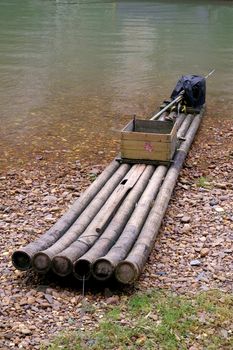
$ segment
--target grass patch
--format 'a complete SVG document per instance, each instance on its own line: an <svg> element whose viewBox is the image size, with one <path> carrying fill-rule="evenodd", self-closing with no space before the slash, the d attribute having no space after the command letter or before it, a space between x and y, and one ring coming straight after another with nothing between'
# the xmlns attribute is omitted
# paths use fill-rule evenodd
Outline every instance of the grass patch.
<svg viewBox="0 0 233 350"><path fill-rule="evenodd" d="M203 188L207 188L208 190L211 186L211 185L209 181L206 177L200 176L202 177L198 178L197 182L197 186Z"/></svg>
<svg viewBox="0 0 233 350"><path fill-rule="evenodd" d="M211 291L199 293L194 296L175 295L170 292L156 291L157 290L144 293L138 293L126 299L125 297L117 306L108 306L104 318L95 325L95 329L83 331L78 329L74 332L65 332L54 339L51 344L47 349L52 350L106 350L154 350L158 349L165 350L186 350L193 346L197 349L214 350L225 349L233 349L233 318L232 314L233 304L233 298L231 294L226 294L220 291Z"/></svg>

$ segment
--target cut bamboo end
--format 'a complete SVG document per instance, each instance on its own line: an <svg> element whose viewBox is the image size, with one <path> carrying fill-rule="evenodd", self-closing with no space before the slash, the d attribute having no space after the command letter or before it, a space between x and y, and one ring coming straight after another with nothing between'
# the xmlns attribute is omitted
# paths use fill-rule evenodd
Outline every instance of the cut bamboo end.
<svg viewBox="0 0 233 350"><path fill-rule="evenodd" d="M139 274L139 271L138 266L129 261L125 260L126 261L121 261L117 266L115 270L115 277L117 281L123 284L130 284L134 283L137 278Z"/></svg>
<svg viewBox="0 0 233 350"><path fill-rule="evenodd" d="M51 266L51 259L46 253L42 252L39 252L35 254L32 260L32 266L35 271L39 273L45 274L46 273L50 270Z"/></svg>
<svg viewBox="0 0 233 350"><path fill-rule="evenodd" d="M100 258L96 260L92 266L92 273L93 277L97 280L104 281L109 279L113 274L115 266L108 260L104 258Z"/></svg>
<svg viewBox="0 0 233 350"><path fill-rule="evenodd" d="M52 268L53 272L59 276L63 277L67 276L72 273L73 269L73 265L71 260L68 257L64 256L55 256L52 260Z"/></svg>
<svg viewBox="0 0 233 350"><path fill-rule="evenodd" d="M91 276L91 263L89 260L85 259L80 259L76 261L73 266L73 275L79 280L83 281L83 279L88 280Z"/></svg>
<svg viewBox="0 0 233 350"><path fill-rule="evenodd" d="M30 255L25 252L22 250L17 250L19 251L15 251L12 256L12 260L13 266L17 269L22 271L29 270L31 267L31 259Z"/></svg>

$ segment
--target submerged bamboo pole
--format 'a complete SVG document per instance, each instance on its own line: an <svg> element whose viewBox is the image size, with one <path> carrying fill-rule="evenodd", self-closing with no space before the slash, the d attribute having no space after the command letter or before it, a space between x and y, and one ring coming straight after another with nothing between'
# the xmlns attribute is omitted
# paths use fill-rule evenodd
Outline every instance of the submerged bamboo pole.
<svg viewBox="0 0 233 350"><path fill-rule="evenodd" d="M50 268L51 263L51 259L58 253L68 247L72 242L76 240L79 235L85 230L89 223L95 216L119 183L125 175L131 166L125 163L124 166L120 166L115 172L105 185L97 194L91 202L85 209L78 218L63 235L61 238L56 241L53 245L46 249L42 251L37 252L32 259L32 267L38 272L42 273L46 273Z"/></svg>
<svg viewBox="0 0 233 350"><path fill-rule="evenodd" d="M150 212L137 240L126 259L120 262L115 269L115 276L118 281L125 284L133 283L139 276L143 268L154 245L161 223L177 180L181 168L183 164L189 149L192 143L201 121L203 113L203 111L198 115L196 115L186 135L186 139L182 144L175 157L174 162L169 169L157 197L154 205Z"/></svg>
<svg viewBox="0 0 233 350"><path fill-rule="evenodd" d="M30 243L26 246L21 248L13 253L12 258L12 262L15 267L20 270L27 270L31 268L31 260L33 255L40 250L46 249L57 241L72 224L88 205L100 190L110 178L119 167L119 163L114 159L109 165L98 177L87 189L73 204L63 216L46 232L36 240Z"/></svg>
<svg viewBox="0 0 233 350"><path fill-rule="evenodd" d="M102 218L106 216L106 211L109 210L110 212L110 219L112 216L112 211L118 208L118 204L120 205L127 194L134 186L140 178L146 168L146 164L137 164L132 166L131 170L129 172L117 187L104 205L93 219L85 230L78 238L78 239L71 244L65 249L64 249L52 259L52 268L55 273L59 275L63 276L67 275L72 272L73 268L73 262L83 255L95 242L99 237L101 235L101 231L97 231L96 228L99 227L99 223L103 223ZM130 185L127 185L128 181ZM118 193L120 195L118 198Z"/></svg>
<svg viewBox="0 0 233 350"><path fill-rule="evenodd" d="M133 212L122 233L115 244L112 247L106 255L99 258L93 263L92 270L92 274L96 280L106 280L110 278L114 271L116 264L120 261L125 258L133 245L145 221L150 210L154 200L158 192L167 170L167 166L162 165L157 167L147 186L135 208L134 212Z"/></svg>
<svg viewBox="0 0 233 350"><path fill-rule="evenodd" d="M84 276L87 280L91 275L91 265L93 261L107 253L108 251L117 239L121 233L124 227L131 215L140 197L144 191L152 175L155 170L155 167L151 165L148 165L137 183L130 193L128 195L112 220L104 232L91 248L79 259L74 262L73 267L73 272L75 277L82 280Z"/></svg>

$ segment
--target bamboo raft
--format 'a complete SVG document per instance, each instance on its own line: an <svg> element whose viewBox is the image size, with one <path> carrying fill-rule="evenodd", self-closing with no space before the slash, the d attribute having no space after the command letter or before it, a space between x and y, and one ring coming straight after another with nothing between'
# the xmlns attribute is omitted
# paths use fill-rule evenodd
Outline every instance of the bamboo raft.
<svg viewBox="0 0 233 350"><path fill-rule="evenodd" d="M20 270L26 270L33 269L40 274L44 274L52 270L56 275L63 276L72 275L79 280L86 280L93 278L98 281L105 281L113 277L121 283L126 284L134 283L142 272L150 253L154 246L159 229L167 208L179 174L204 114L204 107L200 112L191 114L178 114L171 112L168 116L176 119L177 137L177 147L171 162L158 164L149 161L139 162L135 160L133 164L115 159L109 165L81 196L74 203L66 213L45 233L37 239L26 246L14 252L12 256L13 265ZM160 116L159 120L164 121L166 112Z"/></svg>

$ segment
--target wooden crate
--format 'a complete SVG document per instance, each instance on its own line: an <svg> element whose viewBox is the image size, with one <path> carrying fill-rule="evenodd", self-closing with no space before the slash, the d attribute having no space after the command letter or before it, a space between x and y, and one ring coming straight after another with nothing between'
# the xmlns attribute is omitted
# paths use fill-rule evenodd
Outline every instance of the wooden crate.
<svg viewBox="0 0 233 350"><path fill-rule="evenodd" d="M177 128L176 124L169 121L161 121L143 120L135 119L130 122L121 132L121 158L126 159L159 161L168 162L172 159L176 149L177 141Z"/></svg>

